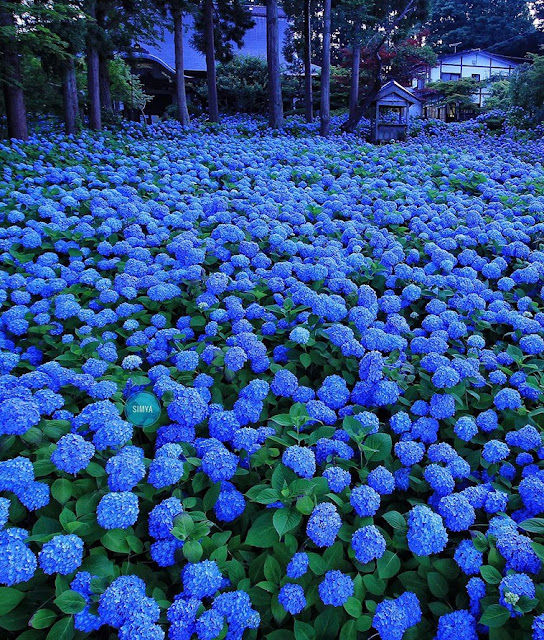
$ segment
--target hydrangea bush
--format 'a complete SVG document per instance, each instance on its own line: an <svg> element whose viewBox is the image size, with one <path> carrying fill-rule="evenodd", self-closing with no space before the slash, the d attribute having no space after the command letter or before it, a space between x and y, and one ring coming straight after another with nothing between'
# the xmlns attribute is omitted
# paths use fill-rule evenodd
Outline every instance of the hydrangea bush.
<svg viewBox="0 0 544 640"><path fill-rule="evenodd" d="M85 637L130 640L192 639L351 640L355 638L465 640L544 639L544 499L542 382L544 359L544 143L485 134L480 126L434 127L403 145L371 147L355 136L312 137L301 125L272 135L259 122L232 118L221 127L200 124L184 131L174 124L126 125L121 131L71 138L49 131L25 144L1 145L0 318L0 625L2 638L62 640ZM159 421L139 427L126 418L127 400L144 389L161 400Z"/></svg>

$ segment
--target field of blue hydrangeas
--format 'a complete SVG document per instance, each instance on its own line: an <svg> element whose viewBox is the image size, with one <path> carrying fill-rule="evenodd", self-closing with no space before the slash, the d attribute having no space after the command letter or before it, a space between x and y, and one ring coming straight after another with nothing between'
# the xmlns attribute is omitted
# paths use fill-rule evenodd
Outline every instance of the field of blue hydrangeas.
<svg viewBox="0 0 544 640"><path fill-rule="evenodd" d="M544 142L486 135L477 125L431 126L404 144L373 147L350 135L322 139L298 124L274 135L258 122L232 118L220 127L198 124L184 132L174 124L126 125L120 130L71 138L47 129L26 143L0 144L0 638L26 640L121 639L398 640L544 640L544 447L541 434L544 426ZM154 394L163 411L155 423L127 419L126 402L142 390Z"/></svg>

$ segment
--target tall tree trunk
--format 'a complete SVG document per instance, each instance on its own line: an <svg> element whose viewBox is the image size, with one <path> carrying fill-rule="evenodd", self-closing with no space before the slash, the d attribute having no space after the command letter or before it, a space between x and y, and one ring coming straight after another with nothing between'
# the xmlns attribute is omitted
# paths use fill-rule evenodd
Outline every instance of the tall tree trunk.
<svg viewBox="0 0 544 640"><path fill-rule="evenodd" d="M372 55L375 60L375 65L374 76L372 82L372 88L365 96L361 104L359 104L355 110L354 114L349 116L347 121L341 127L342 131L349 132L353 132L366 110L370 105L374 97L381 88L382 82L383 61L380 54L380 51L382 47L396 28L408 15L414 11L416 7L415 0L407 0L404 8L393 21L384 26L383 30L380 30L380 36L377 40L372 50Z"/></svg>
<svg viewBox="0 0 544 640"><path fill-rule="evenodd" d="M174 38L175 60L176 84L176 90L178 117L179 122L184 126L190 125L190 119L187 104L184 70L183 35L183 15L179 3L174 0L171 5L172 13L174 24Z"/></svg>
<svg viewBox="0 0 544 640"><path fill-rule="evenodd" d="M283 106L281 84L280 55L278 12L278 5L277 0L267 0L266 5L267 45L268 87L269 99L269 124L274 129L280 129L283 125Z"/></svg>
<svg viewBox="0 0 544 640"><path fill-rule="evenodd" d="M311 47L311 0L304 0L304 64L305 86L305 118L307 123L313 123L313 101L312 78Z"/></svg>
<svg viewBox="0 0 544 640"><path fill-rule="evenodd" d="M102 111L113 117L113 104L111 95L110 84L109 63L109 59L105 54L99 53L99 79L100 101Z"/></svg>
<svg viewBox="0 0 544 640"><path fill-rule="evenodd" d="M2 70L3 90L7 119L8 137L24 140L28 140L28 126L22 84L21 68L16 36L5 36L0 42L0 59ZM13 14L0 1L0 28L15 29L15 20Z"/></svg>
<svg viewBox="0 0 544 640"><path fill-rule="evenodd" d="M205 34L207 81L208 93L208 106L209 120L212 122L219 122L219 114L217 92L215 61L214 23L214 7L213 0L204 0L204 12Z"/></svg>
<svg viewBox="0 0 544 640"><path fill-rule="evenodd" d="M330 130L330 51L331 29L331 0L323 0L323 18L324 22L323 33L323 52L321 78L321 93L320 116L320 135L327 136Z"/></svg>
<svg viewBox="0 0 544 640"><path fill-rule="evenodd" d="M353 45L353 53L351 69L351 81L349 101L349 118L353 119L356 113L359 97L359 75L360 71L361 49L360 43L356 40Z"/></svg>
<svg viewBox="0 0 544 640"><path fill-rule="evenodd" d="M62 74L63 105L64 111L65 130L67 134L76 134L77 130L77 120L79 111L77 85L74 58L70 57L64 64Z"/></svg>
<svg viewBox="0 0 544 640"><path fill-rule="evenodd" d="M91 31L87 37L87 75L88 95L89 125L92 130L98 131L102 129L99 72L99 53ZM92 19L96 19L96 0L90 0L87 7L87 13Z"/></svg>

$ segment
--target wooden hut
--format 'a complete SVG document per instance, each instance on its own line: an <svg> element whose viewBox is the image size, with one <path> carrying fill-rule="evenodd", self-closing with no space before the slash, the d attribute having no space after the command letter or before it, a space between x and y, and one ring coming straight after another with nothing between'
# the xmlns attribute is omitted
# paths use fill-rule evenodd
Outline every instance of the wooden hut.
<svg viewBox="0 0 544 640"><path fill-rule="evenodd" d="M420 108L420 100L412 94L412 92L395 81L390 81L383 86L374 98L371 104L371 141L375 143L386 142L393 140L405 140L407 133L410 114L410 109L416 105Z"/></svg>

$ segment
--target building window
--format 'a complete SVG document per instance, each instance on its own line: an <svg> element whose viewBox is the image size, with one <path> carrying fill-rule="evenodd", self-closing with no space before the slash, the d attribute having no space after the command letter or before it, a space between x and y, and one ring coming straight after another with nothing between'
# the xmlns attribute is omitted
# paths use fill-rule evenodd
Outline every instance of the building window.
<svg viewBox="0 0 544 640"><path fill-rule="evenodd" d="M472 80L474 80L478 82L482 79L481 78L480 74L473 73L471 76Z"/></svg>
<svg viewBox="0 0 544 640"><path fill-rule="evenodd" d="M442 72L441 75L441 80L444 81L458 81L461 77L459 73L452 73Z"/></svg>

